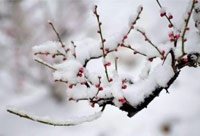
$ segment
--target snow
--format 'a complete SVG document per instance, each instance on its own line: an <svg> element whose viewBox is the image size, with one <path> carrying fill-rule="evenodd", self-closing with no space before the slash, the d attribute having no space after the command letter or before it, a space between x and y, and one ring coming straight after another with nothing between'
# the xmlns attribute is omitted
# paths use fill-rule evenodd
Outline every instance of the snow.
<svg viewBox="0 0 200 136"><path fill-rule="evenodd" d="M61 50L61 44L59 42L53 41L48 41L40 45L37 45L33 47L33 53L40 53L38 52L45 53L55 54L59 52L56 52Z"/></svg>
<svg viewBox="0 0 200 136"><path fill-rule="evenodd" d="M131 105L135 107L139 104L144 101L145 98L151 94L152 94L152 90L153 91L158 87L167 87L167 84L174 75L173 69L172 68L170 64L171 64L171 56L168 56L163 66L162 63L157 65L150 73L148 77L135 82L133 85L129 85L127 89L124 91L124 95L127 100Z"/></svg>
<svg viewBox="0 0 200 136"><path fill-rule="evenodd" d="M13 112L13 113L18 115L22 117L25 117L34 121L40 122L44 122L46 124L50 124L56 126L71 126L78 125L82 123L88 122L98 119L100 116L101 118L102 113L101 111L93 114L91 115L84 116L80 117L72 117L67 120L63 121L62 119L61 121L53 119L52 118L48 116L40 117L30 113L25 112L20 110L15 107L9 107L7 108L9 112Z"/></svg>
<svg viewBox="0 0 200 136"><path fill-rule="evenodd" d="M66 81L70 84L74 84L83 82L85 81L83 77L78 77L77 75L79 71L79 70L82 66L80 62L79 64L79 61L73 60L68 60L59 64L54 65L54 66L56 69L56 70L53 74L54 81L55 80L59 80Z"/></svg>

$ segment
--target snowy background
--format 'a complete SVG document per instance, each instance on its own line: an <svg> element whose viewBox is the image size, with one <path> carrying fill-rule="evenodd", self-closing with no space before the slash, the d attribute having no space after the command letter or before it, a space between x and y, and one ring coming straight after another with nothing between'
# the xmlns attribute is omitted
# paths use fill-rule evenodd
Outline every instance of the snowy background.
<svg viewBox="0 0 200 136"><path fill-rule="evenodd" d="M100 119L95 121L71 127L54 127L38 123L12 115L6 111L6 107L10 105L15 106L38 115L49 115L56 119L64 119L88 114L99 110L98 107L94 108L89 107L87 102L79 102L81 103L70 102L66 99L65 92L66 86L62 84L54 83L49 69L33 61L31 50L33 46L49 40L56 40L56 37L52 30L47 23L48 19L52 21L61 35L63 41L68 41L72 40L79 41L83 40L87 38L97 39L100 37L96 34L97 28L96 19L92 12L94 4L98 4L100 17L103 23L103 33L107 37L122 33L128 27L129 19L132 15L135 15L138 5L144 5L144 11L138 24L143 27L154 43L166 45L169 31L166 19L160 17L159 7L154 0L86 0L82 1L76 0L45 1L33 0L24 0L20 1L14 0L1 0L0 3L0 101L0 136L9 136L13 135L18 136L44 136L46 135L53 136L57 135L62 136L70 135L75 136L108 136L112 135L119 136L123 135L130 136L136 135L139 136L189 136L200 136L200 86L199 82L200 72L199 68L184 68L181 74L169 90L170 94L166 94L164 90L148 107L131 118L127 117L125 112L120 111L117 107L108 106ZM120 55L124 57L120 62L120 71L129 71L130 74L138 75L141 70L141 66L145 63L142 58L126 50L122 50ZM177 26L181 26L185 11L188 5L189 0L159 0L174 16L174 21ZM133 41L130 37L130 42L132 42L137 46L145 46L143 38L133 34ZM190 25L191 31L195 33L194 22L191 20ZM90 69L95 69L98 63L94 63L94 65L90 64Z"/></svg>

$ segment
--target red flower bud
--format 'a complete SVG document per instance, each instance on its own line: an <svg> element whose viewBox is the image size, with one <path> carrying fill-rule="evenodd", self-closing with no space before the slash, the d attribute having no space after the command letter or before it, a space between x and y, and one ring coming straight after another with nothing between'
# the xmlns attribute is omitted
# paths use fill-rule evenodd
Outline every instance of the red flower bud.
<svg viewBox="0 0 200 136"><path fill-rule="evenodd" d="M169 24L168 27L171 28L174 26L171 24Z"/></svg>
<svg viewBox="0 0 200 136"><path fill-rule="evenodd" d="M129 37L126 35L125 34L124 39L127 39Z"/></svg>
<svg viewBox="0 0 200 136"><path fill-rule="evenodd" d="M101 87L100 86L99 91L103 91L103 87Z"/></svg>
<svg viewBox="0 0 200 136"><path fill-rule="evenodd" d="M72 89L73 87L73 85L69 85L69 88Z"/></svg>
<svg viewBox="0 0 200 136"><path fill-rule="evenodd" d="M119 99L118 101L124 104L125 102L126 104L126 100L124 99Z"/></svg>
<svg viewBox="0 0 200 136"><path fill-rule="evenodd" d="M126 89L127 87L127 85L123 85L122 88L122 89Z"/></svg>
<svg viewBox="0 0 200 136"><path fill-rule="evenodd" d="M151 62L153 61L153 58L151 58L147 59Z"/></svg>

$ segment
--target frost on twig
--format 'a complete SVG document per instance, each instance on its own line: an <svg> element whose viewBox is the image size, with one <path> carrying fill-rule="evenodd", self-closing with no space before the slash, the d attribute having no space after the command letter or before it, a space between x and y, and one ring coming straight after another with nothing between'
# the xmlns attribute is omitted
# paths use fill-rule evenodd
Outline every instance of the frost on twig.
<svg viewBox="0 0 200 136"><path fill-rule="evenodd" d="M7 109L7 111L18 116L34 121L49 125L58 126L72 126L80 124L86 122L90 122L97 119L101 117L102 113L102 111L89 115L80 117L74 117L73 119L69 119L65 121L62 121L54 120L49 117L39 117L35 115L22 111L17 110L19 109L13 108L11 108L11 107Z"/></svg>
<svg viewBox="0 0 200 136"><path fill-rule="evenodd" d="M43 55L53 57L51 59L60 58L59 63L50 65L49 63L45 62L40 59L36 59L36 61L54 70L53 73L53 78L55 82L60 82L65 83L68 87L66 91L67 97L69 101L88 101L91 107L95 107L97 105L102 108L102 113L106 105L112 105L117 107L123 111L127 112L130 118L140 111L148 106L151 101L158 96L162 90L166 90L168 94L168 89L178 77L181 71L185 66L196 67L200 65L200 50L196 49L192 51L185 50L185 41L186 31L189 31L188 25L192 13L197 2L194 0L189 5L190 9L186 19L182 20L185 24L181 30L177 30L172 21L173 15L163 8L160 2L156 0L161 9L160 17L166 17L169 24L165 29L171 29L171 32L166 37L169 45L166 50L154 43L144 31L136 26L144 8L140 6L137 11L137 15L131 19L128 30L119 37L113 39L105 38L102 31L103 25L100 19L100 15L98 13L98 8L96 5L93 12L97 20L98 29L96 33L100 36L99 40L90 39L86 39L83 41L73 41L69 43L63 43L52 22L49 22L57 36L59 42L47 42L41 45L33 47L33 51L36 56ZM128 70L126 74L119 73L118 61L120 57L117 52L122 48L126 48L132 51L132 55L137 54L143 56L146 62L145 68L141 72L139 78L135 78ZM144 37L144 41L146 41L154 51L153 53L145 52L145 49L137 50L134 46L129 44L127 39L130 37L130 33L135 33L138 32ZM8 110L9 112L29 119L48 124L45 120L35 118L24 113L20 113L14 110ZM89 65L92 61L96 61L99 63L94 63L93 67L94 71L90 70ZM114 67L111 59L110 61L108 55L112 55L115 56ZM154 59L157 63L152 68L150 63L154 63ZM88 119L94 120L98 114ZM81 120L81 122L89 120L86 118ZM73 124L70 122L60 124ZM51 124L58 124L60 123L48 123ZM177 53L177 50L182 53Z"/></svg>

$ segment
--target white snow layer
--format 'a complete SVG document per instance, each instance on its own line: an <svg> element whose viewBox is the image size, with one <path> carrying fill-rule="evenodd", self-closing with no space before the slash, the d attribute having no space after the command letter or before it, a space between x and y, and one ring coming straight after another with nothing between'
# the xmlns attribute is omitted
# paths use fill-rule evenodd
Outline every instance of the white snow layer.
<svg viewBox="0 0 200 136"><path fill-rule="evenodd" d="M56 120L48 116L40 117L35 115L31 113L28 113L24 111L22 111L14 107L8 107L7 111L8 109L9 113L10 111L15 114L16 114L21 117L25 117L31 120L43 123L52 125L57 126L72 126L80 124L85 122L89 122L97 119L100 117L101 117L102 113L101 111L90 115L78 117L73 117L68 119L64 121Z"/></svg>
<svg viewBox="0 0 200 136"><path fill-rule="evenodd" d="M140 80L132 85L131 85L123 92L125 97L129 103L133 106L137 106L140 103L144 101L145 97L149 96L158 86L163 87L167 87L167 84L169 81L174 75L173 68L172 70L171 63L171 56L168 56L164 64L159 64L155 67L147 78Z"/></svg>

